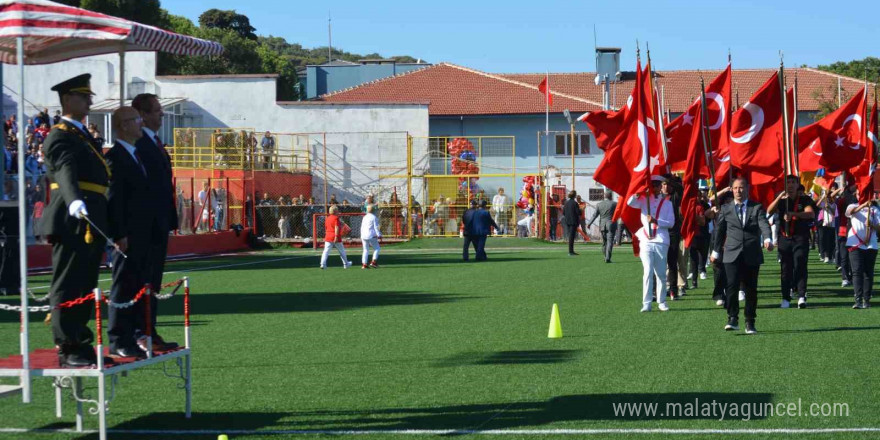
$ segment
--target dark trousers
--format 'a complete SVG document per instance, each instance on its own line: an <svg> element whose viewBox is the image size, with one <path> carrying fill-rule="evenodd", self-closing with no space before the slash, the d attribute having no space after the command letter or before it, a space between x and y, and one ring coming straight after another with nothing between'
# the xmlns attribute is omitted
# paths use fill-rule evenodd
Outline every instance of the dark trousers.
<svg viewBox="0 0 880 440"><path fill-rule="evenodd" d="M610 225L606 226L604 230L601 231L602 235L603 245L604 254L606 263L611 261L611 260L616 233L616 224L612 223Z"/></svg>
<svg viewBox="0 0 880 440"><path fill-rule="evenodd" d="M819 237L819 244L820 256L824 258L834 259L836 255L836 228L820 226L818 229Z"/></svg>
<svg viewBox="0 0 880 440"><path fill-rule="evenodd" d="M678 281L679 250L681 239L679 235L670 234L670 242L667 254L667 283L669 286L669 292L673 294L677 295L679 291Z"/></svg>
<svg viewBox="0 0 880 440"><path fill-rule="evenodd" d="M726 305L729 318L733 318L738 319L740 307L738 295L742 283L746 294L745 315L746 321L754 322L756 318L758 277L760 266L748 264L741 254L734 263L724 263L724 269L727 276L726 297Z"/></svg>
<svg viewBox="0 0 880 440"><path fill-rule="evenodd" d="M714 281L713 300L717 301L718 299L724 300L726 305L726 298L727 278L724 264L720 262L720 256L718 261L713 264L714 272Z"/></svg>
<svg viewBox="0 0 880 440"><path fill-rule="evenodd" d="M163 231L154 224L152 233L151 242L145 270L146 276L146 281L151 284L152 292L156 293L160 292L162 283L165 262L167 255L167 249L169 236L167 231ZM151 295L149 298L150 302L152 335L156 335L156 324L158 309L158 301L156 297ZM145 301L138 302L138 310L134 312L144 316ZM146 330L140 327L136 332L138 337Z"/></svg>
<svg viewBox="0 0 880 440"><path fill-rule="evenodd" d="M708 240L700 236L695 236L691 243L689 250L689 252L691 263L691 273L695 288L696 287L699 273L705 272L705 268L709 245Z"/></svg>
<svg viewBox="0 0 880 440"><path fill-rule="evenodd" d="M478 236L470 235L464 235L463 252L462 257L464 261L469 261L469 249L472 244L478 258L479 254L478 241Z"/></svg>
<svg viewBox="0 0 880 440"><path fill-rule="evenodd" d="M878 251L875 249L857 249L850 251L848 256L852 267L852 282L854 290L855 301L859 302L864 301L870 301L872 294L872 287L874 276L875 264Z"/></svg>
<svg viewBox="0 0 880 440"><path fill-rule="evenodd" d="M487 261L487 255L485 251L485 247L487 236L485 235L479 235L474 237L474 243L475 247L476 257L475 256L476 261Z"/></svg>
<svg viewBox="0 0 880 440"><path fill-rule="evenodd" d="M146 271L150 245L147 237L138 238L130 235L128 248L125 252L128 258L124 258L119 252L113 252L112 285L109 299L115 303L130 302L147 281L147 275ZM108 337L111 349L119 348L132 347L136 344L136 330L145 328L145 319L143 307L139 306L120 309L108 307ZM138 304L148 299L142 298Z"/></svg>
<svg viewBox="0 0 880 440"><path fill-rule="evenodd" d="M569 254L574 253L574 244L575 238L578 234L577 235L577 230L579 225L576 223L572 225L564 225L567 232Z"/></svg>
<svg viewBox="0 0 880 440"><path fill-rule="evenodd" d="M853 277L850 259L848 255L848 250L846 244L846 237L841 237L837 236L837 263L841 268L841 274L842 280L851 281Z"/></svg>
<svg viewBox="0 0 880 440"><path fill-rule="evenodd" d="M85 244L83 234L71 234L61 237L53 238L53 249L52 254L53 270L50 294L50 304L52 308L52 328L54 341L60 348L62 353L73 353L92 343L94 336L92 331L87 325L95 309L95 301L89 301L71 308L57 309L58 304L86 296L97 286L99 267L105 243L96 237L91 244Z"/></svg>
<svg viewBox="0 0 880 440"><path fill-rule="evenodd" d="M793 288L797 291L798 298L806 297L807 276L808 278L807 263L810 248L809 237L796 235L790 238L784 237L778 237L779 256L781 260L781 286L782 298L791 302L791 292Z"/></svg>
<svg viewBox="0 0 880 440"><path fill-rule="evenodd" d="M557 238L557 229L558 219L553 217L550 217L549 222L549 239L552 240L556 240Z"/></svg>

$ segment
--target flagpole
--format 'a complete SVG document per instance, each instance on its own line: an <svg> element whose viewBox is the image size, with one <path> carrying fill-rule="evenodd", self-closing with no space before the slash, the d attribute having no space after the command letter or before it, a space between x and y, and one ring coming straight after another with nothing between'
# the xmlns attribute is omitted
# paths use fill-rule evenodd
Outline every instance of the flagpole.
<svg viewBox="0 0 880 440"><path fill-rule="evenodd" d="M795 77L793 89L794 98L793 107L792 137L792 150L793 150L791 159L793 160L795 173L800 177L799 158L799 139L797 118L798 112L798 72L795 70Z"/></svg>
<svg viewBox="0 0 880 440"><path fill-rule="evenodd" d="M711 190L713 194L717 194L716 191L714 161L712 154L713 149L711 143L711 136L707 132L706 120L708 122L708 113L706 107L706 97L704 81L703 77L701 76L700 81L701 93L700 97L701 101L701 119L700 128L703 144L704 152L707 158L707 165L709 169L711 177Z"/></svg>
<svg viewBox="0 0 880 440"><path fill-rule="evenodd" d="M545 100L545 131L549 137L549 103L550 87L549 72L548 68L546 77Z"/></svg>
<svg viewBox="0 0 880 440"><path fill-rule="evenodd" d="M788 116L787 99L786 95L784 69L783 52L779 51L780 63L778 79L781 93L784 127L788 125ZM783 130L783 163L784 173L786 176L792 173L790 161L790 140L789 131L787 128Z"/></svg>
<svg viewBox="0 0 880 440"><path fill-rule="evenodd" d="M656 103L651 107L655 107L652 112L652 117L655 123L655 128L660 134L662 150L664 157L664 161L667 173L671 173L671 168L668 162L668 149L666 139L665 127L663 123L662 112L662 104L659 93L657 96ZM656 87L656 83L653 76L651 63L650 50L646 42L646 48L648 63L647 67L649 67L648 73L651 86L651 95L649 99L654 100L654 98Z"/></svg>
<svg viewBox="0 0 880 440"><path fill-rule="evenodd" d="M733 178L733 166L728 161L728 175L729 179L728 184L732 186ZM734 112L732 105L728 105L727 114L728 121L731 121L732 116ZM728 52L728 67L731 67L731 82L732 80L732 57L731 52L729 47ZM737 85L736 94L736 101L737 109L739 106L738 83ZM730 134L728 129L728 139ZM713 176L713 180L716 178Z"/></svg>

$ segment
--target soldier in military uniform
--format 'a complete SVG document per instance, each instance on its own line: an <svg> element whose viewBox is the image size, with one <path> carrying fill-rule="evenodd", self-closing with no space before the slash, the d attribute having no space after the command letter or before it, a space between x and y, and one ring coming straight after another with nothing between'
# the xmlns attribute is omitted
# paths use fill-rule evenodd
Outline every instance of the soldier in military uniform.
<svg viewBox="0 0 880 440"><path fill-rule="evenodd" d="M51 90L58 92L62 107L62 119L51 130L44 144L45 159L51 184L51 200L43 215L44 231L53 247L52 255L53 269L50 295L52 308L52 329L55 343L59 348L59 361L62 366L76 367L87 366L96 362L96 355L92 345L93 333L87 325L95 306L91 301L68 308L55 308L58 304L85 296L97 286L99 266L105 245L104 239L88 225L86 217L102 230L106 230L108 222L107 197L110 175L109 169L103 157L101 147L81 122L88 114L94 93L90 90L90 74L83 74L56 85Z"/></svg>

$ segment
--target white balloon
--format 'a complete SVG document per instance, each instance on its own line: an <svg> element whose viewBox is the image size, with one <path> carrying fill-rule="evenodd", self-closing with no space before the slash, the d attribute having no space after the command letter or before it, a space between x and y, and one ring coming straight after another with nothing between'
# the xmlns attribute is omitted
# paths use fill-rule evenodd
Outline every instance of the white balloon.
<svg viewBox="0 0 880 440"><path fill-rule="evenodd" d="M731 141L735 143L744 144L749 142L763 129L764 121L764 113L761 107L750 102L746 102L742 109L746 110L751 116L752 120L752 124L746 132L741 136L737 137L731 136Z"/></svg>

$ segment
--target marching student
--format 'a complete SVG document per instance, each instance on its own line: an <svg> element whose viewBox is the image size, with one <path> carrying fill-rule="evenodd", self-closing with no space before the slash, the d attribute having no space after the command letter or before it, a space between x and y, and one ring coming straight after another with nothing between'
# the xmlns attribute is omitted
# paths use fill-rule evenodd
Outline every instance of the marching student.
<svg viewBox="0 0 880 440"><path fill-rule="evenodd" d="M812 199L805 195L799 195L798 191L800 184L797 176L789 175L785 180L786 189L767 207L770 215L778 213L778 220L777 224L779 256L781 260L781 291L782 297L781 308L789 308L792 298L791 294L793 289L797 289L798 301L798 308L806 308L806 290L808 274L807 264L810 247L810 237L811 223L815 216Z"/></svg>
<svg viewBox="0 0 880 440"><path fill-rule="evenodd" d="M726 301L728 320L724 330L738 330L738 319L740 304L738 292L742 283L745 291L745 303L746 334L757 334L755 326L757 302L757 289L759 269L763 261L761 238L765 249L772 252L771 232L766 213L760 203L747 199L748 191L748 182L743 178L737 178L732 182L733 202L721 205L716 221L716 231L714 247L710 260L714 263L720 261L724 264L725 274L727 278Z"/></svg>
<svg viewBox="0 0 880 440"><path fill-rule="evenodd" d="M661 185L666 179L661 176L652 176L651 196L648 200L644 195L632 195L627 202L629 206L640 210L642 227L634 234L640 239L640 256L643 266L643 303L641 312L651 312L652 297L656 284L658 308L662 311L668 311L666 301L667 289L666 285L667 265L666 259L669 248L669 228L673 226L675 222L672 203L666 197L661 194Z"/></svg>
<svg viewBox="0 0 880 440"><path fill-rule="evenodd" d="M378 221L374 213L376 207L375 204L368 204L366 207L366 213L361 223L361 237L363 249L362 260L362 269L369 269L367 267L378 268L378 260L380 248L379 241L381 237ZM372 246L373 251L372 262L369 262L369 251Z"/></svg>
<svg viewBox="0 0 880 440"><path fill-rule="evenodd" d="M878 249L877 234L880 230L880 211L877 207L875 201L872 200L861 204L852 203L848 206L845 213L850 225L846 244L848 248L848 256L851 263L852 273L852 281L854 292L854 301L853 309L865 309L870 307L875 266Z"/></svg>
<svg viewBox="0 0 880 440"><path fill-rule="evenodd" d="M343 267L346 269L350 267L352 263L347 258L342 238L344 234L344 228L348 228L340 220L337 214L339 210L338 205L331 205L329 209L329 215L325 220L325 244L320 263L320 269L326 269L329 253L331 248L335 248L339 253L343 263Z"/></svg>

